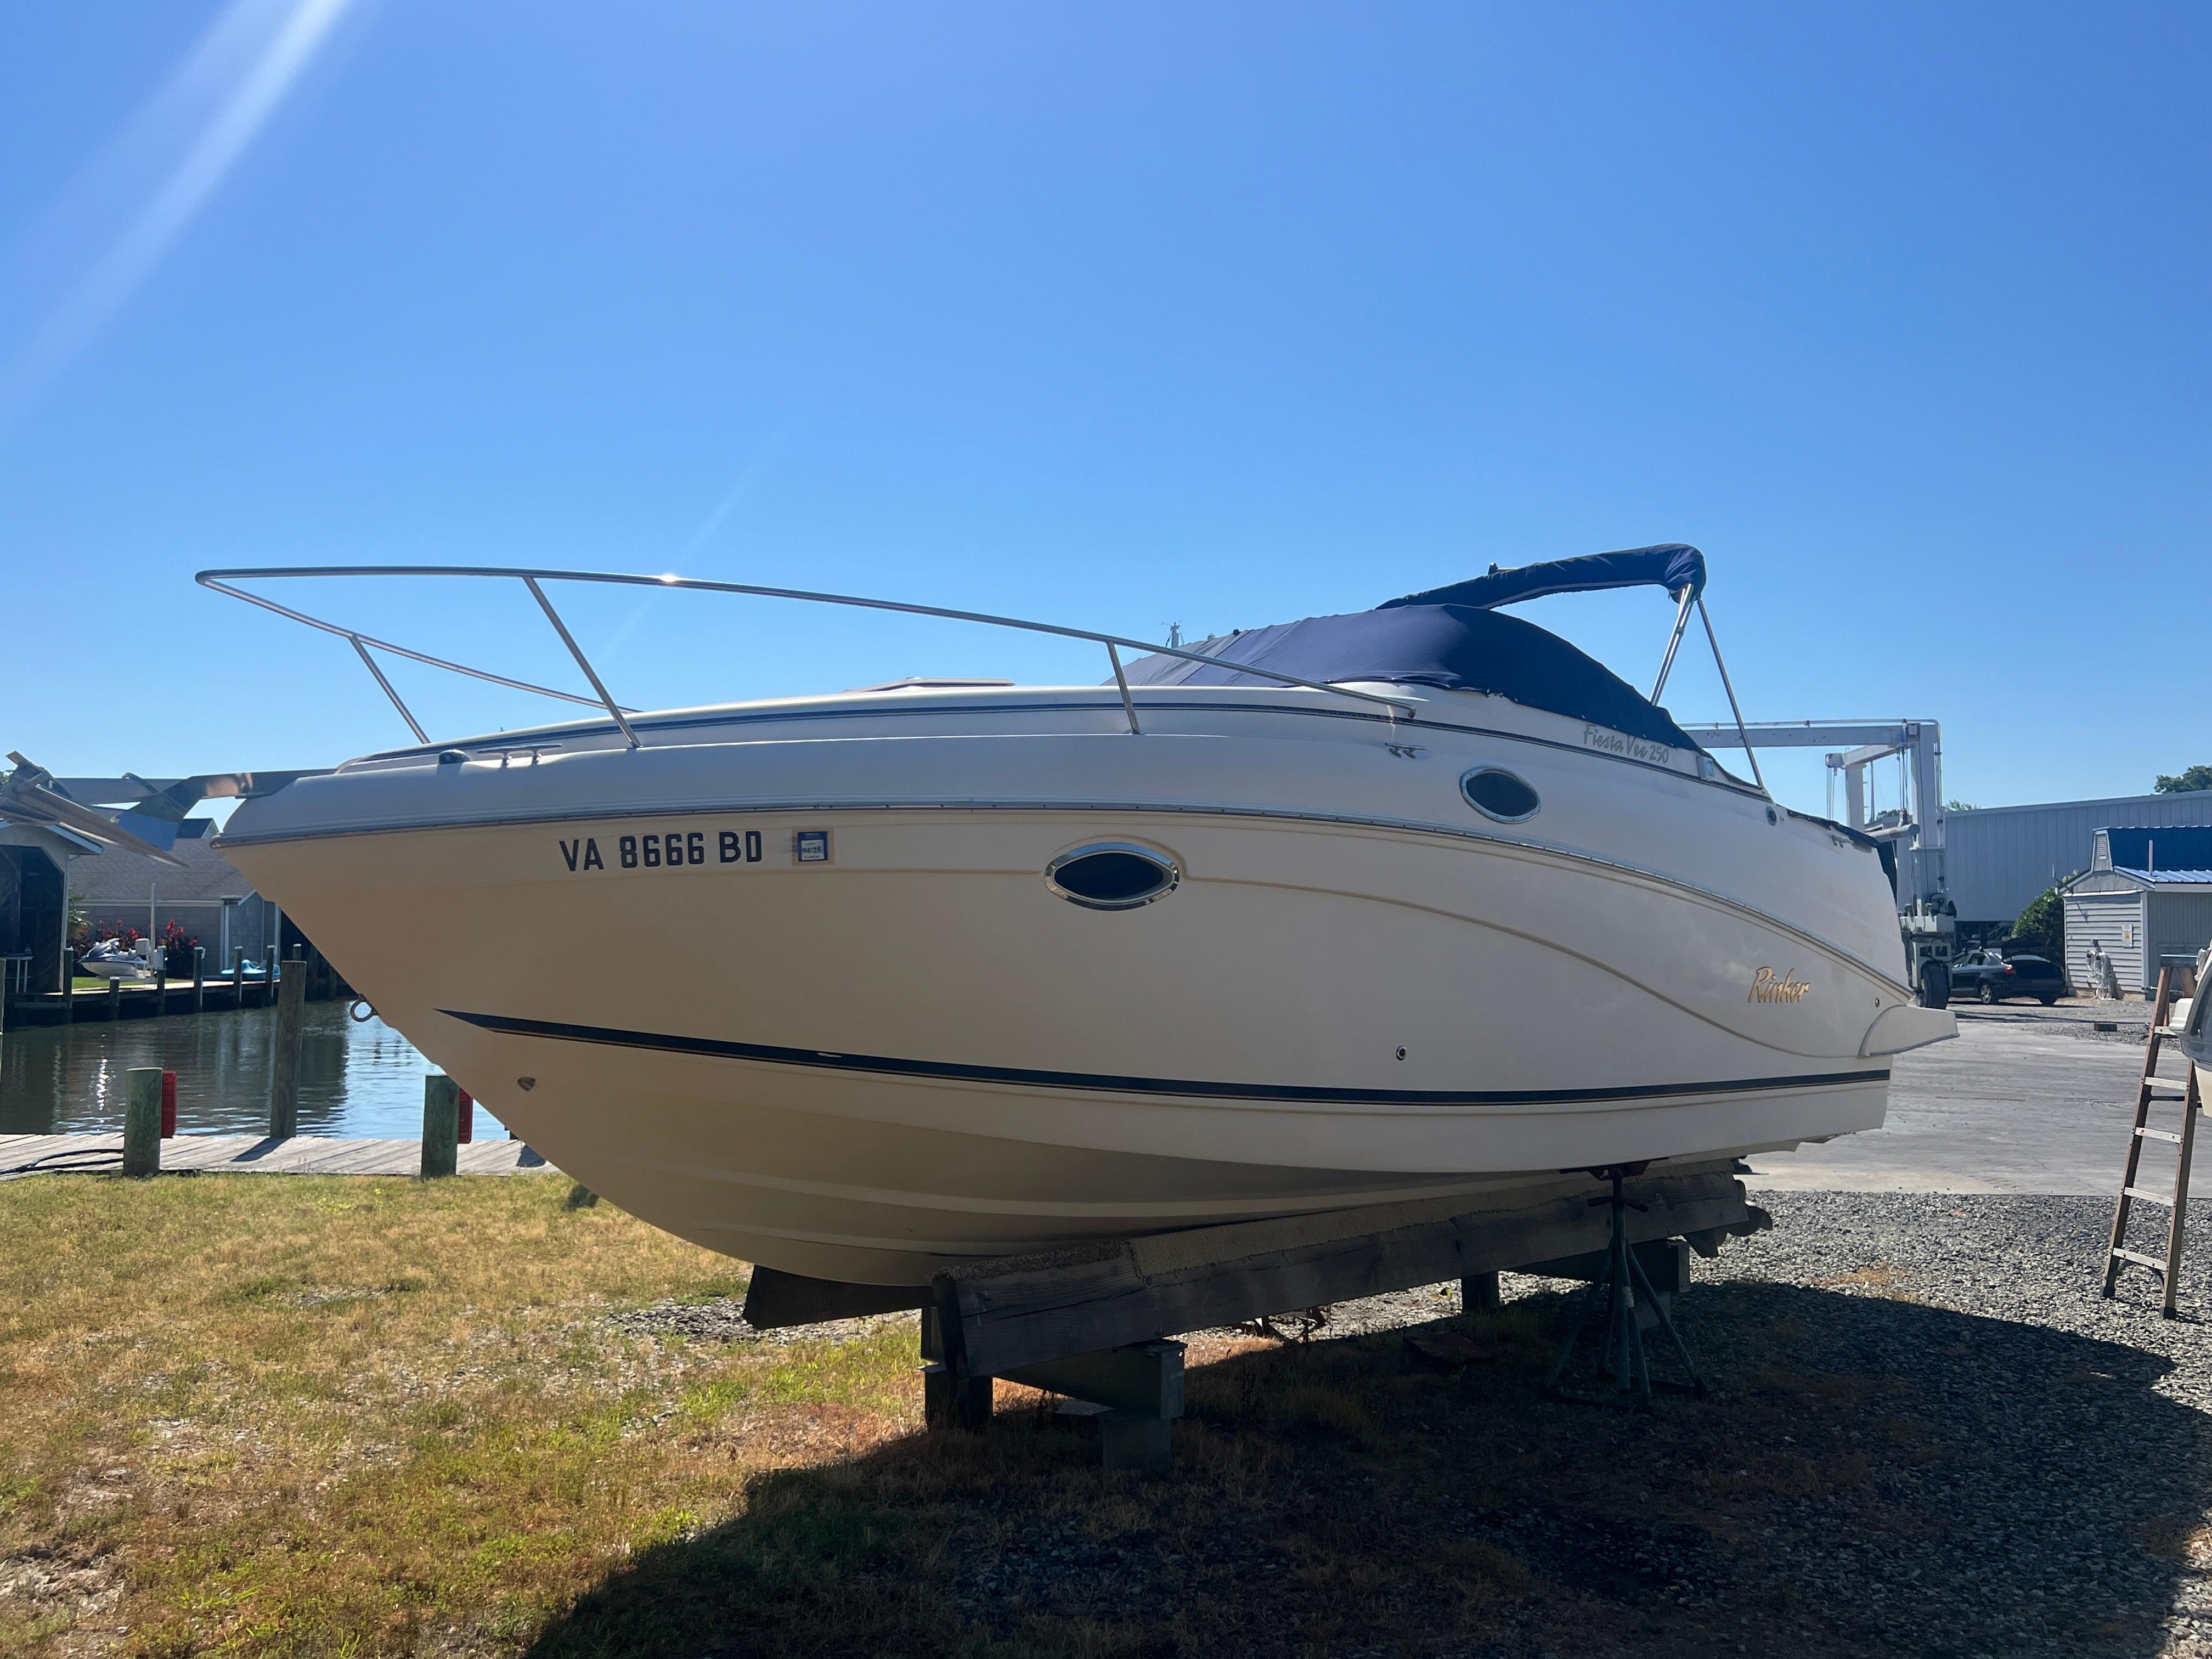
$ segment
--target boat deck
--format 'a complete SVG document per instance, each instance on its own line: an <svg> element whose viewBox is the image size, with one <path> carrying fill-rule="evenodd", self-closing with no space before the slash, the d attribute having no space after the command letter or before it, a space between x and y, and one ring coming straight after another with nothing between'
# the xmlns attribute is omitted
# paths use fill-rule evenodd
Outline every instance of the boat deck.
<svg viewBox="0 0 2212 1659"><path fill-rule="evenodd" d="M164 1139L161 1142L161 1172L252 1173L415 1176L420 1170L421 1142L413 1139L299 1136L282 1139L247 1134L188 1134ZM124 1135L118 1133L0 1136L0 1181L42 1173L113 1172L120 1164ZM501 1139L467 1143L458 1147L457 1174L501 1175L553 1169L544 1158L522 1141Z"/></svg>

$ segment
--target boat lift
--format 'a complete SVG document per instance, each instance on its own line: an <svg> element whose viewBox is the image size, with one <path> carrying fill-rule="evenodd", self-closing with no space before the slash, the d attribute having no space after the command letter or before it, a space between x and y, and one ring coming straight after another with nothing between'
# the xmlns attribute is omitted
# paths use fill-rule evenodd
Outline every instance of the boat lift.
<svg viewBox="0 0 2212 1659"><path fill-rule="evenodd" d="M1681 728L1705 746L1823 748L1832 784L1839 774L1844 785L1844 823L1878 842L1896 898L1910 977L1922 1006L1948 1006L1956 926L1956 908L1948 895L1945 854L1946 811L1942 784L1940 725L1935 720L1809 721L1687 724ZM1868 768L1893 756L1902 757L1910 781L1895 811L1870 823L1868 810Z"/></svg>

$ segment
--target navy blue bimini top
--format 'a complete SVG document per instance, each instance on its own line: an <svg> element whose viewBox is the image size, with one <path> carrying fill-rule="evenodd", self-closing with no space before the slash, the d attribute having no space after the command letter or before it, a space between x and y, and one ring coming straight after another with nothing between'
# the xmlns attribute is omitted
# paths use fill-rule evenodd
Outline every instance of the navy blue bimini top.
<svg viewBox="0 0 2212 1659"><path fill-rule="evenodd" d="M1264 667L1321 684L1352 682L1402 683L1486 692L1673 747L1699 747L1665 712L1589 656L1539 627L1488 608L1549 593L1644 585L1701 592L1705 575L1702 556L1691 547L1673 544L1501 571L1447 587L1408 596L1368 611L1314 617L1242 632L1200 646L1206 662L1154 654L1130 663L1125 672L1132 684L1258 685L1280 683L1238 671L1237 664Z"/></svg>

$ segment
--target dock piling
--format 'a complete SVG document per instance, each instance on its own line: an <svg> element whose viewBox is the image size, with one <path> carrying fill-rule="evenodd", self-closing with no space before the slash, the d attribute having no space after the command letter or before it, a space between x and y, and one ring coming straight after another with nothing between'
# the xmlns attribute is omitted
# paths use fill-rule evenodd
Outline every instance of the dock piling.
<svg viewBox="0 0 2212 1659"><path fill-rule="evenodd" d="M195 945L192 951L192 1011L196 1015L204 1012L205 946Z"/></svg>
<svg viewBox="0 0 2212 1659"><path fill-rule="evenodd" d="M161 1136L164 1073L158 1067L136 1067L126 1073L125 1139L121 1171L125 1176L141 1178L158 1174L161 1165Z"/></svg>
<svg viewBox="0 0 2212 1659"><path fill-rule="evenodd" d="M428 1179L454 1176L457 1171L460 1091L455 1079L441 1073L425 1077L424 1113L420 1172L422 1178Z"/></svg>
<svg viewBox="0 0 2212 1659"><path fill-rule="evenodd" d="M110 977L107 981L104 1018L110 1022L117 1021L120 1016L122 985L118 977Z"/></svg>
<svg viewBox="0 0 2212 1659"><path fill-rule="evenodd" d="M305 988L304 973L283 973L278 986L269 1133L272 1139L289 1139L297 1133L297 1100L302 1035L302 997ZM277 965L272 953L269 969L274 974Z"/></svg>

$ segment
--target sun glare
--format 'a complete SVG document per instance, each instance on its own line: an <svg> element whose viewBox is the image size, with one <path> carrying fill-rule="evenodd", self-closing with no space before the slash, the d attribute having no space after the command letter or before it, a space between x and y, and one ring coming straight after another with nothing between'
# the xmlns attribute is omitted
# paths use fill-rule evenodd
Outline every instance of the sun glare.
<svg viewBox="0 0 2212 1659"><path fill-rule="evenodd" d="M313 60L352 0L234 0L213 23L189 58L117 141L118 148L158 146L176 158L39 327L0 381L0 419L16 411L82 349L148 277L253 142L264 125Z"/></svg>

